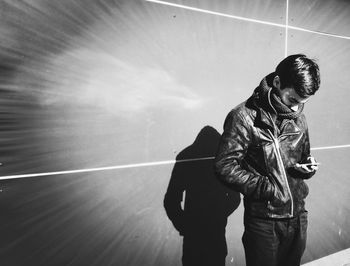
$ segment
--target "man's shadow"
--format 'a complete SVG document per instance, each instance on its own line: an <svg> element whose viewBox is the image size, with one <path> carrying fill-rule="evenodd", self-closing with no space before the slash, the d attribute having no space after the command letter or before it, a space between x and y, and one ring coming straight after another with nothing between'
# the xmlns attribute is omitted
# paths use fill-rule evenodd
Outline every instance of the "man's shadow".
<svg viewBox="0 0 350 266"><path fill-rule="evenodd" d="M205 126L199 133L193 144L182 150L176 158L176 163L173 169L168 188L164 200L164 206L167 214L174 226L183 237L183 254L182 261L184 266L205 265L212 265L214 266L225 265L225 260L227 253L227 248L225 234L225 230L228 216L240 205L240 195L222 184L215 176L213 165L213 158L217 150L220 138L220 134L213 128L209 126Z"/></svg>

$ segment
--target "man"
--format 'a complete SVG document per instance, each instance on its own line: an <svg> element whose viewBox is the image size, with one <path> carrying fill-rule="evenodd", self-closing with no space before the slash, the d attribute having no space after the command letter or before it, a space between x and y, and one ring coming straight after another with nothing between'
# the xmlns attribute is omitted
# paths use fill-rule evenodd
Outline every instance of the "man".
<svg viewBox="0 0 350 266"><path fill-rule="evenodd" d="M245 229L242 240L244 246L247 266L292 266L299 265L306 245L307 213L304 207L304 200L308 193L308 188L304 180L313 176L318 168L316 161L310 154L310 147L307 123L303 112L303 106L318 89L320 85L320 77L318 65L312 60L301 54L296 54L286 58L279 63L274 72L268 75L263 79L250 98L233 109L226 118L215 162L215 169L218 177L234 190L244 194L244 223Z"/></svg>

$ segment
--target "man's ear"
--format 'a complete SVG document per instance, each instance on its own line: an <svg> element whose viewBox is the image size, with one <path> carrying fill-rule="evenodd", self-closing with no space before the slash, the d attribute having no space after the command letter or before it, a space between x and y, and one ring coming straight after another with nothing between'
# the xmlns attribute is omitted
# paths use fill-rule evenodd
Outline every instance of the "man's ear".
<svg viewBox="0 0 350 266"><path fill-rule="evenodd" d="M276 75L273 80L273 86L278 89L280 89L281 84L280 79L281 78L277 75Z"/></svg>

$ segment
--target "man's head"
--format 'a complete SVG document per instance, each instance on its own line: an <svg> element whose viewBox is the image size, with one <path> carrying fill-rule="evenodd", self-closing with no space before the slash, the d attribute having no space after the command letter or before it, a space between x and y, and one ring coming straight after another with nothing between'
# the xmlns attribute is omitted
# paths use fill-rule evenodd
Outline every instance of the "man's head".
<svg viewBox="0 0 350 266"><path fill-rule="evenodd" d="M283 103L290 107L292 107L302 103L305 103L312 94L313 96L319 88L320 84L320 77L319 68L315 61L306 57L305 55L301 54L295 54L287 57L278 64L275 71L275 76L273 82L274 87L277 88L278 93Z"/></svg>

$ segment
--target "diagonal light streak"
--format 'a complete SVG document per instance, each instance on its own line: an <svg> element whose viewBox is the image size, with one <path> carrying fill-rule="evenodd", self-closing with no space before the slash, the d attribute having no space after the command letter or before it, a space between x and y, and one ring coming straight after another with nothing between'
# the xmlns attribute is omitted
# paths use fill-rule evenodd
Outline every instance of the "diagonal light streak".
<svg viewBox="0 0 350 266"><path fill-rule="evenodd" d="M238 20L251 22L256 23L273 26L286 29L286 30L291 29L299 31L307 32L325 36L338 38L350 40L350 37L348 36L341 35L328 33L320 31L315 30L311 30L299 27L292 26L285 24L274 23L266 21L237 16L208 10L179 4L172 3L164 1L156 0L146 0L144 1L170 6L181 8L198 12L230 18Z"/></svg>
<svg viewBox="0 0 350 266"><path fill-rule="evenodd" d="M102 171L114 170L131 168L144 167L164 165L177 163L181 163L199 161L208 160L212 160L216 157L211 157L195 158L191 159L177 160L169 160L154 162L141 163L131 164L112 166L92 168L81 169L73 170L69 170L50 172L37 173L2 176L0 176L0 180L12 179L25 178L34 177L49 176L58 175L71 174L82 173ZM350 148L350 144L346 145L342 145L330 146L311 148L312 151L319 150L337 149L342 148Z"/></svg>
<svg viewBox="0 0 350 266"><path fill-rule="evenodd" d="M209 160L214 159L214 157L205 157L203 158L199 158L179 160L170 160L154 162L142 163L131 164L112 166L92 168L81 169L50 172L38 173L26 174L12 175L4 176L0 176L0 180L11 179L25 178L32 177L48 176L70 174L83 173L100 171L113 170L124 169L131 168L144 167L164 165L178 163L198 161Z"/></svg>
<svg viewBox="0 0 350 266"><path fill-rule="evenodd" d="M328 33L314 30L311 30L299 27L292 26L288 25L288 28L291 29L295 30L300 31L306 32L313 33L325 36L338 38L350 40L350 38L349 36L345 36L341 35Z"/></svg>
<svg viewBox="0 0 350 266"><path fill-rule="evenodd" d="M346 148L350 148L350 144L346 145L342 145L330 146L321 147L311 148L311 150L324 150L333 149Z"/></svg>
<svg viewBox="0 0 350 266"><path fill-rule="evenodd" d="M212 11L204 9L192 7L184 5L177 4L164 1L154 0L146 0L144 1L150 2L176 7L194 11L215 15L239 20L251 22L268 25L274 26L282 28L285 28L285 25L283 24L269 22L255 19L252 19L244 17L227 14L219 12Z"/></svg>

